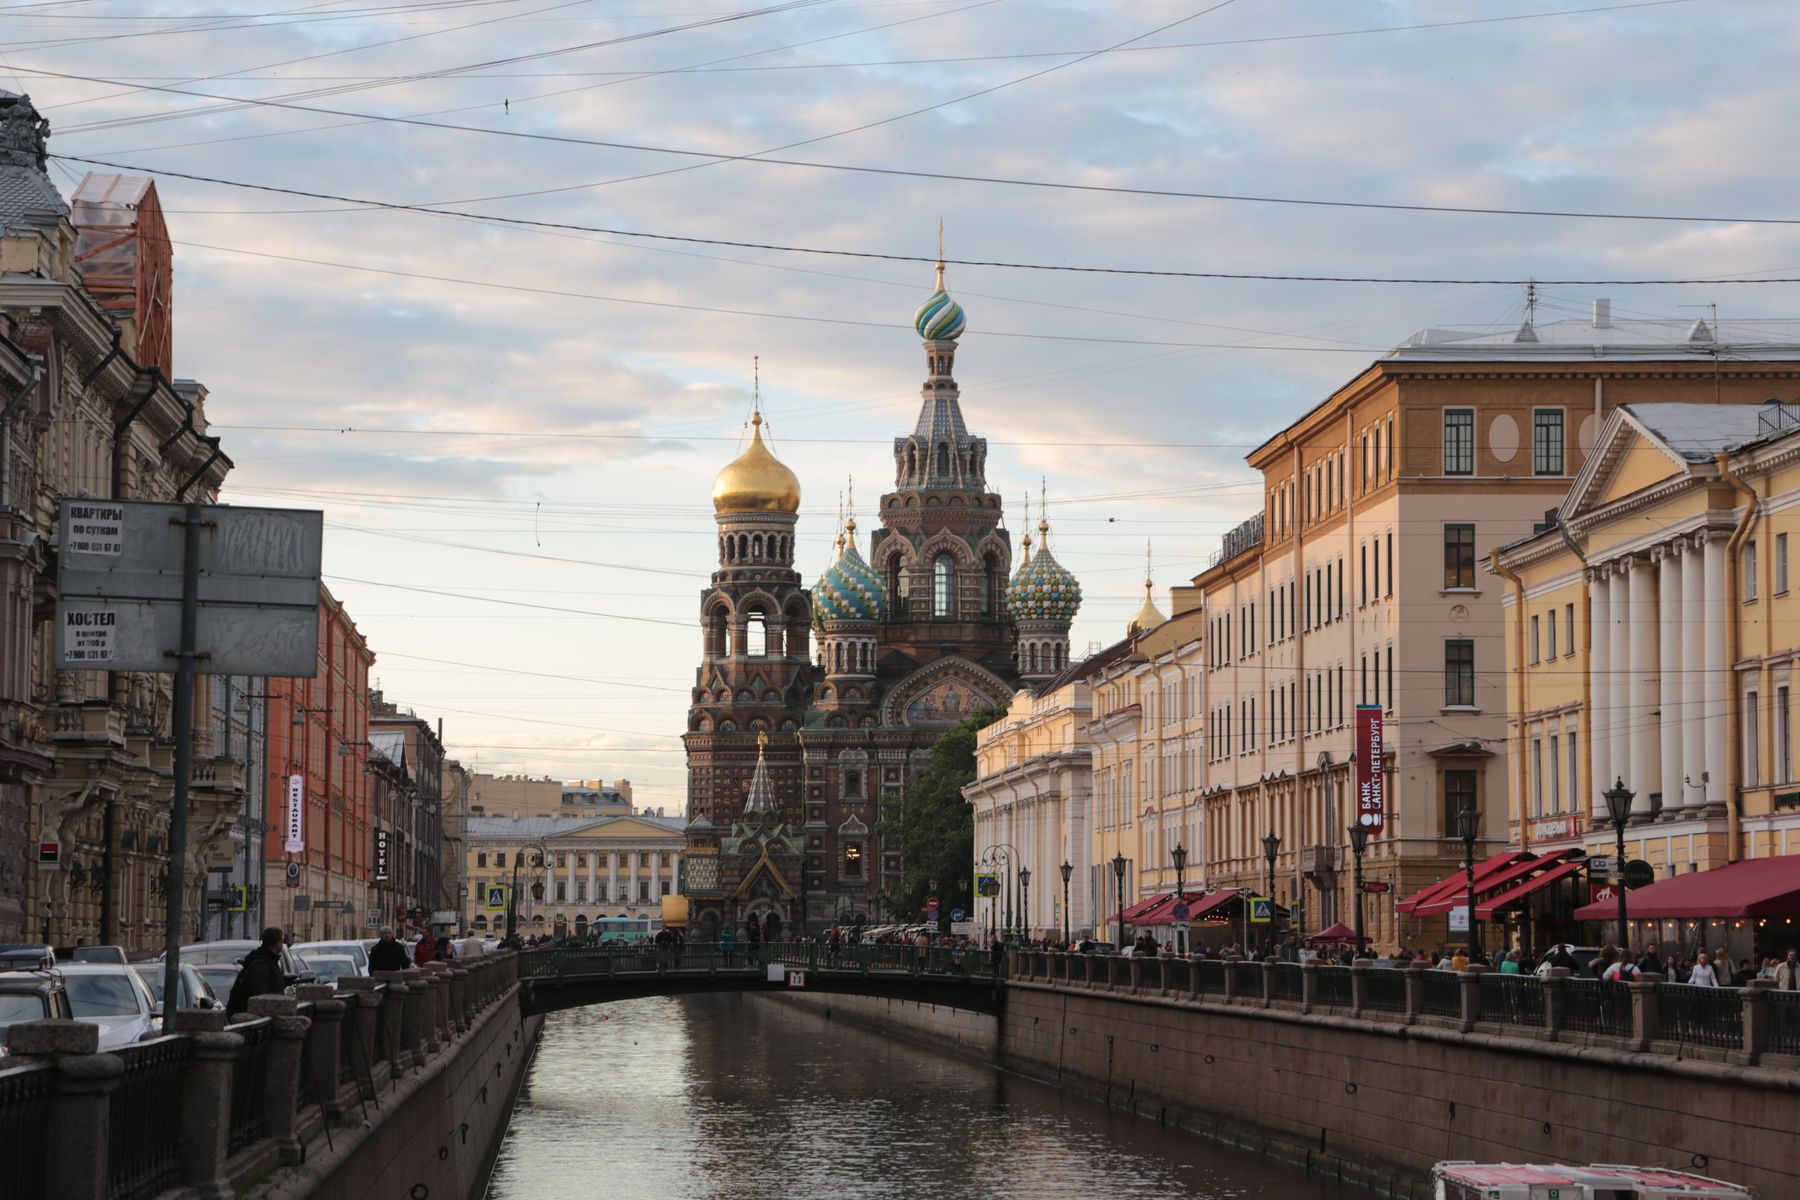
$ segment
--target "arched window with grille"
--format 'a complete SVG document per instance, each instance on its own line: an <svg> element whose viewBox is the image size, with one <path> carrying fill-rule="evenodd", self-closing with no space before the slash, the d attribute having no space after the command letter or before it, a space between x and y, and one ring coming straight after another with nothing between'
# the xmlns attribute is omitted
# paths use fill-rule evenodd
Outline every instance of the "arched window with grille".
<svg viewBox="0 0 1800 1200"><path fill-rule="evenodd" d="M949 553L939 554L934 563L934 586L933 609L934 616L945 617L953 615L953 602L955 579L954 559Z"/></svg>

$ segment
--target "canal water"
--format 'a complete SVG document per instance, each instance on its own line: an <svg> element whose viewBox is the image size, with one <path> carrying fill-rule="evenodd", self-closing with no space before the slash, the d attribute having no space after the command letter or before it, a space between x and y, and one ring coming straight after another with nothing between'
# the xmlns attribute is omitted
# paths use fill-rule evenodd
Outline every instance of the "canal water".
<svg viewBox="0 0 1800 1200"><path fill-rule="evenodd" d="M724 995L639 1000L551 1014L496 1164L489 1200L727 1200L765 1196L783 1200L1047 1200L1128 1196L1135 1200L1223 1200L1240 1197L1322 1200L1350 1197L1352 1190L1258 1156L1232 1150L1001 1072L966 1054L939 1053L763 998Z"/></svg>

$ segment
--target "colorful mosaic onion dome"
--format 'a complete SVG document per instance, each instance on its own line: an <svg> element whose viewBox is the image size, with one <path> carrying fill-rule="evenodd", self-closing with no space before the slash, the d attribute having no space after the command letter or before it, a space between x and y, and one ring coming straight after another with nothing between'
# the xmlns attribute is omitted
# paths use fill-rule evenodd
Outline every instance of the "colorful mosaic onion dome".
<svg viewBox="0 0 1800 1200"><path fill-rule="evenodd" d="M761 437L762 419L758 411L752 418L752 442L738 457L719 472L715 479L712 496L715 512L721 514L770 512L795 513L799 509L801 495L797 476L768 450Z"/></svg>
<svg viewBox="0 0 1800 1200"><path fill-rule="evenodd" d="M941 262L937 269L936 290L915 313L915 328L921 337L927 341L946 340L955 341L965 330L965 313L961 306L949 296L944 286L944 268Z"/></svg>
<svg viewBox="0 0 1800 1200"><path fill-rule="evenodd" d="M823 573L814 589L814 613L822 621L880 621L886 616L887 598L885 586L856 548L853 524L849 541L839 559Z"/></svg>
<svg viewBox="0 0 1800 1200"><path fill-rule="evenodd" d="M1041 538L1038 550L1013 576L1007 591L1008 604L1015 622L1071 623L1078 611L1081 599L1081 588L1074 576L1056 560L1049 548L1047 538Z"/></svg>

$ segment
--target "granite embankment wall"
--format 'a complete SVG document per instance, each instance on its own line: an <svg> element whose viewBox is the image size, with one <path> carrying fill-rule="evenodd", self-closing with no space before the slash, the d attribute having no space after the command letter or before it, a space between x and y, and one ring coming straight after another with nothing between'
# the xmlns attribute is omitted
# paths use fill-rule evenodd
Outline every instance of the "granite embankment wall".
<svg viewBox="0 0 1800 1200"><path fill-rule="evenodd" d="M990 1059L996 1054L999 1038L999 1020L992 1016L943 1006L895 999L789 991L757 994L836 1020L886 1034L894 1034L948 1052L960 1052Z"/></svg>
<svg viewBox="0 0 1800 1200"><path fill-rule="evenodd" d="M523 1017L516 984L446 1048L389 1083L351 1116L366 1116L362 1123L314 1133L305 1144L306 1162L281 1171L261 1195L280 1200L479 1200L507 1129L512 1107L541 1030L543 1017Z"/></svg>
<svg viewBox="0 0 1800 1200"><path fill-rule="evenodd" d="M1442 1028L1269 1008L1233 1007L1152 995L1096 995L1066 986L1009 984L999 1057L1000 1064L1160 1121L1273 1155L1398 1196L1424 1196L1430 1167L1439 1160L1627 1162L1681 1167L1756 1187L1763 1196L1800 1195L1800 1072Z"/></svg>

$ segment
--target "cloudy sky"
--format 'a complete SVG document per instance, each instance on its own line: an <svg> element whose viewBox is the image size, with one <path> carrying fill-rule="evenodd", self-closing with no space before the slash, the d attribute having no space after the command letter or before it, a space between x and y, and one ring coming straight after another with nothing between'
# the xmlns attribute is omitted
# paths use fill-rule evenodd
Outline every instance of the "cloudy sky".
<svg viewBox="0 0 1800 1200"><path fill-rule="evenodd" d="M95 158L156 175L176 246L175 372L207 383L211 418L235 461L227 499L326 509L326 575L378 652L377 676L390 697L444 722L451 750L479 770L632 779L648 805L681 806L680 732L698 650L697 601L712 565L710 478L738 450L757 355L774 448L803 479L802 572L826 566L840 493L852 475L863 525L892 477L891 438L912 424L924 362L909 319L932 281L928 264L632 236L638 234L930 258L941 218L951 259L1152 271L1490 279L1684 278L1800 274L1800 227L1772 224L1478 215L1204 199L1190 193L1399 205L1737 217L1793 216L1800 28L1785 0L1115 0L424 0L65 0L0 4L0 85L30 92L54 126L55 175L67 193ZM991 444L990 474L1019 530L1021 497L1046 479L1057 551L1087 592L1074 644L1112 642L1139 601L1146 538L1160 591L1190 576L1258 499L1243 453L1418 327L1516 325L1524 299L1517 286L1258 282L952 266L949 285L970 313L958 368L967 419ZM1600 294L1628 315L1800 315L1792 284L1545 288L1541 320L1583 311Z"/></svg>

